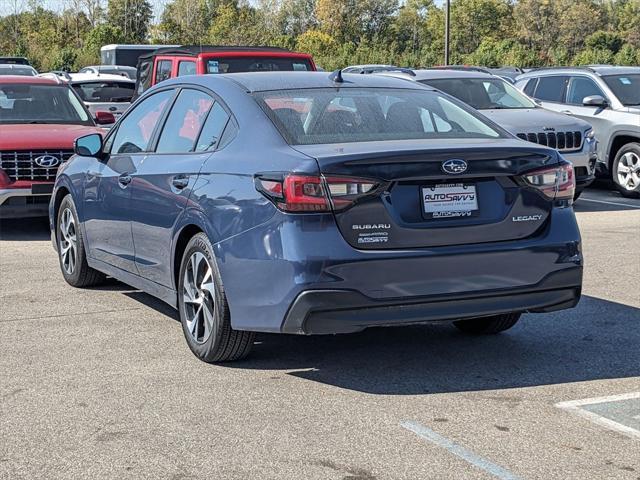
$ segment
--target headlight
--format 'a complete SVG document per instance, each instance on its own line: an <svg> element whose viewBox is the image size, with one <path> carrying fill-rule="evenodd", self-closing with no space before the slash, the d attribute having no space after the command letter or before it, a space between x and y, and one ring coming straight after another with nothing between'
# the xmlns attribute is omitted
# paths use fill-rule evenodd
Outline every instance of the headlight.
<svg viewBox="0 0 640 480"><path fill-rule="evenodd" d="M593 139L594 139L595 135L594 130L591 128L585 132L585 138L590 140Z"/></svg>

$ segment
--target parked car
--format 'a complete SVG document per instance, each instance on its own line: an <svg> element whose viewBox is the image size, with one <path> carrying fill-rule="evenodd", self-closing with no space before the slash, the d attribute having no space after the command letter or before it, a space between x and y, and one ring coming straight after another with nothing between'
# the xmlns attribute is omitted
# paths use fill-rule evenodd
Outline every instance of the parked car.
<svg viewBox="0 0 640 480"><path fill-rule="evenodd" d="M132 80L136 80L137 71L136 67L127 66L119 65L99 65L95 66L89 66L81 68L78 73L85 73L98 75L102 74L106 74L123 76Z"/></svg>
<svg viewBox="0 0 640 480"><path fill-rule="evenodd" d="M100 52L100 60L102 65L116 65L136 67L140 56L148 54L160 48L175 48L179 45L137 44L109 44L101 47Z"/></svg>
<svg viewBox="0 0 640 480"><path fill-rule="evenodd" d="M391 72L383 74L399 77L434 87L468 104L507 130L521 139L558 149L564 157L573 163L576 177L576 199L594 179L595 165L597 159L595 138L591 126L583 120L542 108L502 78L473 69L446 70L442 69L428 69L426 70L415 70L410 74L399 72Z"/></svg>
<svg viewBox="0 0 640 480"><path fill-rule="evenodd" d="M611 179L619 192L626 197L640 197L640 67L594 66L592 67L579 67L536 69L517 77L516 86L532 97L537 99L545 108L575 116L592 124L598 141L598 172Z"/></svg>
<svg viewBox="0 0 640 480"><path fill-rule="evenodd" d="M191 76L164 81L139 99L103 140L98 134L77 139L76 154L59 172L50 209L51 235L65 280L76 288L96 284L107 274L152 294L178 309L187 343L195 355L208 362L239 359L251 350L254 331L305 334L329 334L360 331L364 328L448 320L467 333L496 333L514 326L522 312L547 312L573 307L580 298L582 271L580 237L572 206L575 185L572 165L552 149L519 140L457 99L421 85L383 76L290 72Z"/></svg>
<svg viewBox="0 0 640 480"><path fill-rule="evenodd" d="M393 71L398 70L401 68L393 65L379 64L367 64L365 65L354 65L348 66L342 69L342 73L346 73L369 74L384 71Z"/></svg>
<svg viewBox="0 0 640 480"><path fill-rule="evenodd" d="M13 56L0 56L0 64L9 64L26 65L30 65L30 64L29 60L25 57Z"/></svg>
<svg viewBox="0 0 640 480"><path fill-rule="evenodd" d="M0 76L6 75L19 76L36 76L38 73L34 68L28 65L7 63L7 64L0 63Z"/></svg>
<svg viewBox="0 0 640 480"><path fill-rule="evenodd" d="M308 54L293 52L285 49L273 47L193 46L182 46L175 48L158 49L151 53L141 56L138 65L136 95L140 95L150 87L170 78L188 75L267 71L315 71L316 67L312 57Z"/></svg>
<svg viewBox="0 0 640 480"><path fill-rule="evenodd" d="M78 137L100 131L78 97L67 85L53 79L19 76L0 76L0 218L16 218L48 215L47 207L58 167L73 155L73 142Z"/></svg>
<svg viewBox="0 0 640 480"><path fill-rule="evenodd" d="M135 81L119 75L84 73L53 72L54 75L70 85L78 95L92 115L96 116L100 112L110 112L113 116L113 123L124 113L131 103L135 87ZM47 77L53 75L51 72L40 76ZM104 121L100 123L106 127L110 127Z"/></svg>

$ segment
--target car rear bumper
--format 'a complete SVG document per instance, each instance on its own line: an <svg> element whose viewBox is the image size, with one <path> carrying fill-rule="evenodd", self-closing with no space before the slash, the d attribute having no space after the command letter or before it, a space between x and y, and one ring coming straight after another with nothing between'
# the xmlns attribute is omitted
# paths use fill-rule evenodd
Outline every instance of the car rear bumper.
<svg viewBox="0 0 640 480"><path fill-rule="evenodd" d="M450 295L390 299L378 300L370 298L356 291L338 290L313 290L302 292L294 301L286 316L281 328L281 333L298 334L332 334L357 332L369 327L398 325L477 318L486 316L516 312L550 312L573 307L578 303L581 293L582 267L576 267L564 271L553 273L537 285L533 287Z"/></svg>
<svg viewBox="0 0 640 480"><path fill-rule="evenodd" d="M585 140L582 151L571 153L562 153L563 157L572 162L574 167L576 183L576 190L579 192L591 184L595 179L597 159L596 147L597 143L595 140Z"/></svg>
<svg viewBox="0 0 640 480"><path fill-rule="evenodd" d="M4 219L15 218L20 218L48 216L48 206L51 194L33 194L31 189L14 188L16 189L0 189L0 218Z"/></svg>
<svg viewBox="0 0 640 480"><path fill-rule="evenodd" d="M357 250L346 243L329 215L296 215L276 214L272 220L247 232L214 244L231 314L232 327L239 330L306 333L335 333L358 330L370 326L475 317L505 312L542 311L573 306L579 298L582 278L582 258L580 236L572 208L554 208L546 225L534 236L523 240L402 250Z"/></svg>

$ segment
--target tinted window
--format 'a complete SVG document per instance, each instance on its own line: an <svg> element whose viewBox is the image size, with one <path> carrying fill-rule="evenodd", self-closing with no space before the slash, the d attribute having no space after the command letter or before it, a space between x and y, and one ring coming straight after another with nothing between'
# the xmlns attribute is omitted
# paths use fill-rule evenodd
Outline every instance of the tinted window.
<svg viewBox="0 0 640 480"><path fill-rule="evenodd" d="M608 86L619 100L622 103L626 106L635 106L640 105L640 74L632 74L628 75L613 75L603 77Z"/></svg>
<svg viewBox="0 0 640 480"><path fill-rule="evenodd" d="M174 92L170 90L157 93L149 97L134 107L131 111L120 123L114 139L111 150L112 153L136 153L148 151L149 144L154 130Z"/></svg>
<svg viewBox="0 0 640 480"><path fill-rule="evenodd" d="M61 124L81 124L90 125L94 124L84 107L74 92L65 86L17 84L0 84L0 123L38 123Z"/></svg>
<svg viewBox="0 0 640 480"><path fill-rule="evenodd" d="M569 77L563 76L551 76L549 77L543 77L539 78L534 97L541 100L546 101L562 103L564 95L565 86Z"/></svg>
<svg viewBox="0 0 640 480"><path fill-rule="evenodd" d="M218 145L219 149L223 148L227 145L234 139L238 132L238 127L233 119L231 119L228 121Z"/></svg>
<svg viewBox="0 0 640 480"><path fill-rule="evenodd" d="M585 97L593 95L599 95L604 97L604 95L599 87L591 79L584 77L571 77L569 83L567 93L567 103L577 105L582 105Z"/></svg>
<svg viewBox="0 0 640 480"><path fill-rule="evenodd" d="M160 60L157 64L156 70L155 81L156 84L161 82L167 79L171 78L172 62L171 60Z"/></svg>
<svg viewBox="0 0 640 480"><path fill-rule="evenodd" d="M269 57L259 56L253 57L248 56L235 58L231 57L207 58L207 73L227 73L242 72L265 71L312 71L311 63L305 59L297 59L277 57Z"/></svg>
<svg viewBox="0 0 640 480"><path fill-rule="evenodd" d="M197 90L187 89L183 89L180 93L169 114L166 121L156 149L157 153L184 153L194 151L194 146L201 129L206 116L213 103L213 99L208 95Z"/></svg>
<svg viewBox="0 0 640 480"><path fill-rule="evenodd" d="M136 91L138 95L142 94L143 92L151 86L152 73L152 66L153 64L152 59L146 59L141 61L139 67L140 72L137 81Z"/></svg>
<svg viewBox="0 0 640 480"><path fill-rule="evenodd" d="M515 87L503 80L495 79L480 78L464 79L448 79L426 80L420 81L455 97L476 109L505 109L534 108L535 104L521 94Z"/></svg>
<svg viewBox="0 0 640 480"><path fill-rule="evenodd" d="M72 86L81 99L86 102L130 102L134 92L134 84L130 82L98 81L99 82L74 83Z"/></svg>
<svg viewBox="0 0 640 480"><path fill-rule="evenodd" d="M439 93L406 89L366 88L326 89L314 89L260 92L256 96L287 140L293 144L312 144L431 138L497 138L502 135L486 123L469 108L453 102Z"/></svg>
<svg viewBox="0 0 640 480"><path fill-rule="evenodd" d="M11 66L0 66L0 75L7 75L30 76L36 76L37 74L35 70L31 67Z"/></svg>
<svg viewBox="0 0 640 480"><path fill-rule="evenodd" d="M196 73L196 66L195 62L191 61L180 61L178 65L178 76L191 75L195 75Z"/></svg>
<svg viewBox="0 0 640 480"><path fill-rule="evenodd" d="M215 149L218 145L221 135L229 117L220 104L216 103L210 112L197 142L196 151L210 151Z"/></svg>
<svg viewBox="0 0 640 480"><path fill-rule="evenodd" d="M537 83L537 79L533 79L529 80L523 90L525 94L526 94L531 97L533 97L535 88Z"/></svg>

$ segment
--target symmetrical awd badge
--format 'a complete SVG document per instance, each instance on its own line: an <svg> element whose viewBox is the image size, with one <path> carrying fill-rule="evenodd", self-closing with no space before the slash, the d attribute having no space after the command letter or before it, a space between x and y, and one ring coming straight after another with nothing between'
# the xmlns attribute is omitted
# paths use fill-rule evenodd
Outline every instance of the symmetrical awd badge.
<svg viewBox="0 0 640 480"><path fill-rule="evenodd" d="M450 159L443 162L441 166L442 170L446 173L453 174L460 174L466 171L468 166L465 160L459 159Z"/></svg>

